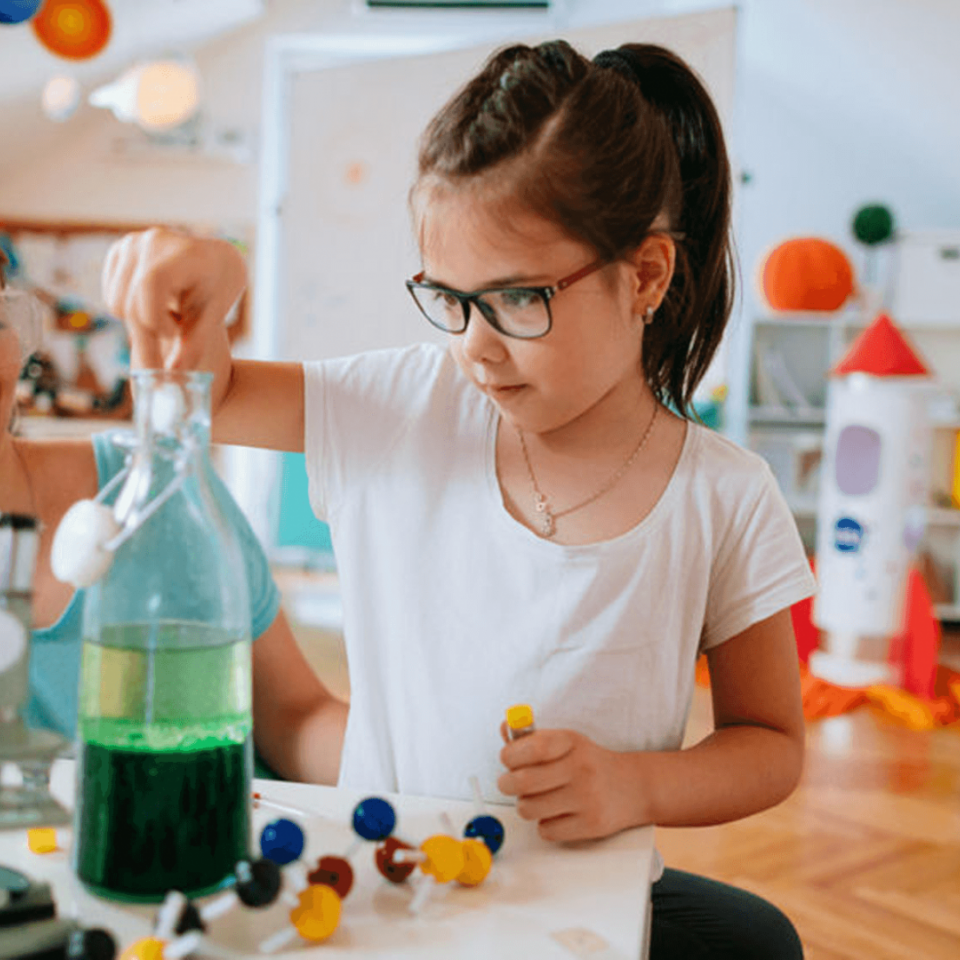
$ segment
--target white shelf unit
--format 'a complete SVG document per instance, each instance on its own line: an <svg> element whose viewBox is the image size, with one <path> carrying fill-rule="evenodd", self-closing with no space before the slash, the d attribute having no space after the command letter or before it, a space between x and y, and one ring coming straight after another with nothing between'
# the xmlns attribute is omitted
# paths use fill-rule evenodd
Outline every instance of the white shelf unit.
<svg viewBox="0 0 960 960"><path fill-rule="evenodd" d="M827 315L802 313L755 317L748 326L747 375L740 384L731 383L729 391L744 391L728 407L733 415L739 409L746 422L727 425L730 433L746 438L747 445L768 458L791 508L804 542L811 554L815 548L819 459L824 431L827 375L867 324L859 310L849 310ZM951 600L937 606L940 619L960 621L960 511L947 506L952 478L954 450L960 426L960 316L956 322L911 324L898 319L898 324L935 375L939 400L931 410L935 428L930 507L927 516L927 533L921 549L927 552L943 575Z"/></svg>

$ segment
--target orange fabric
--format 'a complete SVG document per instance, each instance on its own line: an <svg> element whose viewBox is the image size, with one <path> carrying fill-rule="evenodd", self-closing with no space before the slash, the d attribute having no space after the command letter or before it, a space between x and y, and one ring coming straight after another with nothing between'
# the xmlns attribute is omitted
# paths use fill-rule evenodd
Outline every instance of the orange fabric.
<svg viewBox="0 0 960 960"><path fill-rule="evenodd" d="M771 251L764 262L762 269L762 290L771 308L775 310L814 311L833 311L839 309L854 291L853 270L849 259L841 248L825 240L813 237L800 237L785 241Z"/></svg>
<svg viewBox="0 0 960 960"><path fill-rule="evenodd" d="M840 715L869 702L865 690L840 687L813 675L805 665L801 665L801 687L804 715L807 720L820 719Z"/></svg>
<svg viewBox="0 0 960 960"><path fill-rule="evenodd" d="M804 716L809 721L837 716L867 704L873 704L912 729L925 730L960 722L960 672L941 666L937 667L932 697L928 698L918 697L905 690L884 685L861 688L840 687L813 675L802 661L799 665ZM705 654L697 661L696 682L700 687L709 687L709 673Z"/></svg>

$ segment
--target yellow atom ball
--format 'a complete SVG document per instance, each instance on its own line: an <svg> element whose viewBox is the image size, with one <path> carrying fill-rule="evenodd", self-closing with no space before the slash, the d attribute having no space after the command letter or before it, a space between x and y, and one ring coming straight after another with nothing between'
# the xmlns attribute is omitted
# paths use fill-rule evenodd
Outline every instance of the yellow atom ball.
<svg viewBox="0 0 960 960"><path fill-rule="evenodd" d="M492 866L493 858L491 851L483 841L473 838L468 838L462 841L462 846L465 858L465 867L456 878L459 883L466 886L476 886L483 882L489 873Z"/></svg>
<svg viewBox="0 0 960 960"><path fill-rule="evenodd" d="M56 851L58 848L56 832L53 828L32 828L27 831L28 848L34 853L39 854L44 854Z"/></svg>
<svg viewBox="0 0 960 960"><path fill-rule="evenodd" d="M165 945L165 941L149 937L138 940L126 948L121 955L120 960L163 960L163 953Z"/></svg>
<svg viewBox="0 0 960 960"><path fill-rule="evenodd" d="M461 841L446 835L434 835L422 843L420 849L426 854L428 859L420 864L420 868L424 873L432 876L440 883L446 883L455 879L463 872L465 864L465 855Z"/></svg>
<svg viewBox="0 0 960 960"><path fill-rule="evenodd" d="M290 920L300 935L311 942L319 942L331 936L339 925L341 913L341 899L334 889L324 884L312 884L298 895L299 905L290 912Z"/></svg>

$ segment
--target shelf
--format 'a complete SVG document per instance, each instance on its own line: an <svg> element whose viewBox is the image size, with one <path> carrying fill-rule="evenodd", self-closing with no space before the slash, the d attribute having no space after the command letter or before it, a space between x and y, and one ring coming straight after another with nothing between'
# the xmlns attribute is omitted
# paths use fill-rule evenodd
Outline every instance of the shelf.
<svg viewBox="0 0 960 960"><path fill-rule="evenodd" d="M767 424L779 426L787 425L823 427L825 421L826 413L824 409L819 407L812 407L804 411L785 407L763 406L751 406L748 411L748 419L750 424Z"/></svg>
<svg viewBox="0 0 960 960"><path fill-rule="evenodd" d="M824 315L813 313L787 313L782 316L771 316L756 318L753 324L758 327L795 327L821 329L840 327L847 329L865 328L873 319L865 320L861 315L849 314L845 315L831 314ZM907 322L894 318L897 325L902 331L931 332L960 333L960 318L955 320Z"/></svg>
<svg viewBox="0 0 960 960"><path fill-rule="evenodd" d="M928 526L947 527L960 526L960 509L935 507L928 507L926 510L926 521Z"/></svg>
<svg viewBox="0 0 960 960"><path fill-rule="evenodd" d="M788 505L795 519L800 520L815 520L817 516L818 510L817 500L812 497L800 497L802 498L788 499Z"/></svg>
<svg viewBox="0 0 960 960"><path fill-rule="evenodd" d="M960 509L931 507L926 507L925 516L927 527L960 527ZM818 502L816 496L801 496L799 497L787 497L787 503L796 519L815 519L818 511Z"/></svg>
<svg viewBox="0 0 960 960"><path fill-rule="evenodd" d="M836 326L849 327L859 325L865 325L861 317L849 315L809 313L800 312L796 313L786 313L781 316L771 316L754 319L755 326L779 327L795 327L824 329Z"/></svg>
<svg viewBox="0 0 960 960"><path fill-rule="evenodd" d="M32 439L39 438L59 438L88 437L96 433L118 429L130 429L133 425L132 420L104 418L82 418L47 416L28 416L20 417L17 423L21 436Z"/></svg>
<svg viewBox="0 0 960 960"><path fill-rule="evenodd" d="M956 621L960 621L960 604L948 604L947 603L934 605L934 611L936 616L939 620Z"/></svg>

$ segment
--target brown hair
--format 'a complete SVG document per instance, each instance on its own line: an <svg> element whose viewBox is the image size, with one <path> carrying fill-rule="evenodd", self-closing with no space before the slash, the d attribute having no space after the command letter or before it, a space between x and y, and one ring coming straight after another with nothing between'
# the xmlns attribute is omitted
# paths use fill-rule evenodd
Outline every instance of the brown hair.
<svg viewBox="0 0 960 960"><path fill-rule="evenodd" d="M427 126L420 143L418 186L437 178L458 188L482 178L592 247L602 259L612 262L640 245L662 213L678 247L674 278L654 322L646 328L643 345L643 372L656 396L686 415L693 395L721 340L733 303L733 259L730 232L730 170L718 114L702 82L678 56L659 46L630 43L587 60L563 40L535 46L515 45L495 53L476 76L446 104Z"/></svg>

